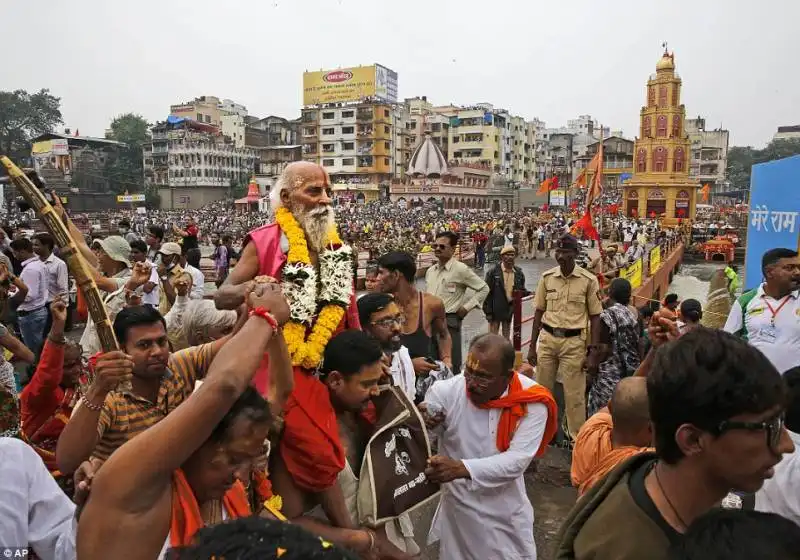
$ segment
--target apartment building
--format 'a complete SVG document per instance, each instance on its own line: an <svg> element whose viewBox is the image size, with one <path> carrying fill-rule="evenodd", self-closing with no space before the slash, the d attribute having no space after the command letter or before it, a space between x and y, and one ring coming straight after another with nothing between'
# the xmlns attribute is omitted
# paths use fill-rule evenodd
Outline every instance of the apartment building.
<svg viewBox="0 0 800 560"><path fill-rule="evenodd" d="M193 119L171 118L152 127L150 141L143 145L145 183L158 189L162 208L198 208L208 203L230 197L232 184L246 181L256 170L258 155L254 149L238 148L220 134L218 128L212 124L201 123Z"/></svg>
<svg viewBox="0 0 800 560"><path fill-rule="evenodd" d="M690 160L689 171L690 177L697 179L702 185L709 184L713 193L721 193L727 189L726 179L727 159L729 144L729 131L720 128L712 130L706 129L706 119L699 116L696 119L685 119L685 129L690 141Z"/></svg>

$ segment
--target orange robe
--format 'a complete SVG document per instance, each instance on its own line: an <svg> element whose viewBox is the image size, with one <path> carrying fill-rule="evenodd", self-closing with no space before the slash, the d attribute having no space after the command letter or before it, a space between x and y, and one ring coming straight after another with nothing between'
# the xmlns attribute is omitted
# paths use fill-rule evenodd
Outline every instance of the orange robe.
<svg viewBox="0 0 800 560"><path fill-rule="evenodd" d="M572 456L571 475L572 484L577 487L579 496L583 494L615 467L619 463L631 456L650 449L631 446L613 447L612 440L613 423L611 415L605 407L589 418L581 428L576 438Z"/></svg>
<svg viewBox="0 0 800 560"><path fill-rule="evenodd" d="M172 513L170 529L170 547L175 548L190 545L196 532L205 526L196 498L182 470L178 469L173 473L172 496ZM223 498L223 504L229 520L252 515L245 488L241 482L237 480L234 484L225 494Z"/></svg>

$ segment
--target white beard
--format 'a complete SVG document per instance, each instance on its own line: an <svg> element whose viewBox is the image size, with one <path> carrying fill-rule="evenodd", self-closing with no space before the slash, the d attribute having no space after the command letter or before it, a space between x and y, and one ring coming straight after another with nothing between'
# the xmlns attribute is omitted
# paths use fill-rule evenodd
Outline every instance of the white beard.
<svg viewBox="0 0 800 560"><path fill-rule="evenodd" d="M323 206L307 212L304 208L296 207L292 209L292 213L305 233L307 243L310 249L319 252L324 248L329 232L334 226L335 222L335 217L333 209L329 206Z"/></svg>

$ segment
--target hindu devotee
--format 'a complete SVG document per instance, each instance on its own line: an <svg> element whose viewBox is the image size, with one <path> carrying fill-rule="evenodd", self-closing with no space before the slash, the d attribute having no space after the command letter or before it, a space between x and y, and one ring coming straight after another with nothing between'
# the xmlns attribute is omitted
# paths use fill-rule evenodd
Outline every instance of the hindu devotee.
<svg viewBox="0 0 800 560"><path fill-rule="evenodd" d="M92 483L91 496L80 519L77 536L78 557L85 560L116 558L150 560L164 557L167 550L191 544L194 534L202 527L252 514L241 479L246 478L252 462L261 456L273 420L267 402L249 384L271 340L289 317L289 309L279 287L274 284L256 284L247 296L248 317L241 329L228 340L212 363L204 384L180 406L155 425L128 441L113 453L97 472ZM141 460L145 456L159 460Z"/></svg>
<svg viewBox="0 0 800 560"><path fill-rule="evenodd" d="M282 513L293 522L330 541L369 557L373 555L379 559L400 560L410 558L405 551L415 554L420 551L413 538L413 528L407 516L375 529L358 526L358 510L364 506L359 497L359 478L369 433L374 420L370 419L369 410L371 399L379 394L378 384L384 374L383 352L378 341L359 330L346 330L333 337L326 347L320 377L325 385L336 416L335 430L329 433L318 430L318 437L339 437L345 456L345 466L337 475L341 495L326 497L328 504L320 503L317 494L306 492L296 484L281 456L276 456L272 462L271 476L275 493L281 496L283 504ZM343 510L348 523L343 526L331 524L326 510Z"/></svg>
<svg viewBox="0 0 800 560"><path fill-rule="evenodd" d="M440 557L464 560L485 560L491 558L511 558L535 560L536 554L533 531L533 509L526 493L523 474L534 457L543 453L557 429L556 403L548 390L514 371L515 352L511 343L500 335L486 334L475 338L470 345L463 374L432 385L422 406L427 423L439 437L439 454L430 458L426 474L432 481L444 484L445 488L430 531L429 542L441 540Z"/></svg>
<svg viewBox="0 0 800 560"><path fill-rule="evenodd" d="M578 487L579 496L583 494L618 464L633 455L647 450L652 443L652 435L647 398L646 381L645 377L628 377L619 381L607 406L590 417L582 427L577 436L572 456L571 479L574 486Z"/></svg>
<svg viewBox="0 0 800 560"><path fill-rule="evenodd" d="M279 452L296 485L304 491L322 494L323 507L342 494L336 478L345 466L342 444L335 432L328 437L318 437L316 426L334 427L336 419L326 388L314 375L330 337L344 328L360 328L353 284L352 250L336 234L330 180L323 167L306 162L296 162L287 166L269 194L275 213L275 222L253 230L247 235L241 258L215 296L216 306L221 309L236 309L256 278L280 282L293 314L283 330L294 367L294 389L287 402ZM332 510L326 507L324 511L333 525L344 528L350 524L345 509ZM268 361L264 360L254 379L255 387L263 394L268 384Z"/></svg>

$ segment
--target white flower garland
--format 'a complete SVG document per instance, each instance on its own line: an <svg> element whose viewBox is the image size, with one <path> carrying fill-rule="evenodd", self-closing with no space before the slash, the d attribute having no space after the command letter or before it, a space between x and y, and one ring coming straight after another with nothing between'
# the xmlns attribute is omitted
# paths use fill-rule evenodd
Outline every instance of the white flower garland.
<svg viewBox="0 0 800 560"><path fill-rule="evenodd" d="M319 303L333 303L348 307L353 293L352 249L345 244L335 249L326 249L319 254L321 289L318 294L317 283L317 273L313 266L300 263L287 263L284 267L282 277L282 287L289 304L291 320L310 325L317 311Z"/></svg>

